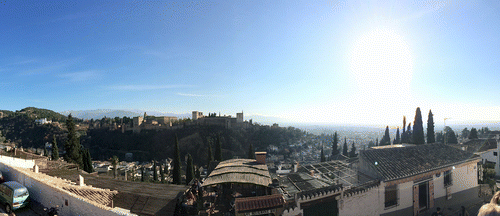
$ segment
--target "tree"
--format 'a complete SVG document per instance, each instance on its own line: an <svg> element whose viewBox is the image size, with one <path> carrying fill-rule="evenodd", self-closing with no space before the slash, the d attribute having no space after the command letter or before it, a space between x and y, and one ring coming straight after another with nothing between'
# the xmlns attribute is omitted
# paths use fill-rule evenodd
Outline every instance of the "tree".
<svg viewBox="0 0 500 216"><path fill-rule="evenodd" d="M186 170L186 183L187 185L193 180L194 176L194 171L193 160L191 154L188 153L187 163Z"/></svg>
<svg viewBox="0 0 500 216"><path fill-rule="evenodd" d="M347 157L348 157L348 149L347 145L346 136L345 139L343 147L343 155Z"/></svg>
<svg viewBox="0 0 500 216"><path fill-rule="evenodd" d="M85 172L89 172L87 170L89 169L87 161L87 157L86 159L87 156L85 152L85 149L82 149L83 152L82 153L83 169Z"/></svg>
<svg viewBox="0 0 500 216"><path fill-rule="evenodd" d="M326 160L323 149L323 145L321 148L321 153L320 160L321 162L325 162Z"/></svg>
<svg viewBox="0 0 500 216"><path fill-rule="evenodd" d="M165 179L164 176L165 175L164 170L162 167L162 165L159 166L160 176L160 182L163 183Z"/></svg>
<svg viewBox="0 0 500 216"><path fill-rule="evenodd" d="M354 141L353 141L351 146L351 150L349 154L349 158L350 157L352 158L357 157L356 150L356 148L354 144Z"/></svg>
<svg viewBox="0 0 500 216"><path fill-rule="evenodd" d="M92 161L92 156L91 158L90 150L88 149L86 149L86 159L87 159L86 161L88 169L88 170L85 171L89 173L95 172L94 171Z"/></svg>
<svg viewBox="0 0 500 216"><path fill-rule="evenodd" d="M207 142L208 146L207 161L207 169L209 169L210 163L210 162L214 161L214 158L212 153L213 151L212 152L212 147L210 142Z"/></svg>
<svg viewBox="0 0 500 216"><path fill-rule="evenodd" d="M248 159L255 159L255 153L253 147L253 146L254 145L250 144L248 152Z"/></svg>
<svg viewBox="0 0 500 216"><path fill-rule="evenodd" d="M393 144L401 144L401 139L400 134L399 127L397 127L397 131L395 141Z"/></svg>
<svg viewBox="0 0 500 216"><path fill-rule="evenodd" d="M436 132L436 142L443 143L444 143L444 137L443 132L439 131L440 132Z"/></svg>
<svg viewBox="0 0 500 216"><path fill-rule="evenodd" d="M117 176L117 167L119 163L119 159L115 154L110 160L113 167L113 170L114 178L118 177Z"/></svg>
<svg viewBox="0 0 500 216"><path fill-rule="evenodd" d="M446 143L458 144L458 140L454 131L448 126L446 126L444 130L445 130L445 131L446 136L445 134Z"/></svg>
<svg viewBox="0 0 500 216"><path fill-rule="evenodd" d="M460 137L464 139L467 138L469 138L470 132L466 126L462 131Z"/></svg>
<svg viewBox="0 0 500 216"><path fill-rule="evenodd" d="M421 112L419 107L417 107L415 116L414 120L413 129L413 133L411 139L411 143L416 144L425 144L425 138L423 129L423 125Z"/></svg>
<svg viewBox="0 0 500 216"><path fill-rule="evenodd" d="M376 140L375 146L379 146L379 142L377 137Z"/></svg>
<svg viewBox="0 0 500 216"><path fill-rule="evenodd" d="M44 156L48 157L48 151L46 147L45 146L43 152Z"/></svg>
<svg viewBox="0 0 500 216"><path fill-rule="evenodd" d="M215 160L218 161L222 161L222 147L221 143L220 134L218 134L217 137L215 151Z"/></svg>
<svg viewBox="0 0 500 216"><path fill-rule="evenodd" d="M74 163L80 166L80 167L84 167L83 166L81 151L81 145L79 139L76 134L75 125L71 114L69 114L67 119L66 121L66 125L68 132L67 139L64 146L66 151L65 157L64 159L70 163Z"/></svg>
<svg viewBox="0 0 500 216"><path fill-rule="evenodd" d="M52 156L52 160L58 160L59 158L59 151L58 146L55 135L53 135L53 141Z"/></svg>
<svg viewBox="0 0 500 216"><path fill-rule="evenodd" d="M435 137L434 124L432 111L430 110L428 115L427 130L427 143L435 143Z"/></svg>
<svg viewBox="0 0 500 216"><path fill-rule="evenodd" d="M200 180L201 178L201 169L200 171L201 167L195 167L195 171L196 169L195 174L196 179Z"/></svg>
<svg viewBox="0 0 500 216"><path fill-rule="evenodd" d="M380 141L380 146L389 145L391 144L391 141L389 132L389 128L387 125L385 131L384 135Z"/></svg>
<svg viewBox="0 0 500 216"><path fill-rule="evenodd" d="M406 138L408 144L411 140L410 140L412 136L411 123L412 122L408 123L408 125L406 133L407 133Z"/></svg>
<svg viewBox="0 0 500 216"><path fill-rule="evenodd" d="M178 141L177 134L175 134L175 141L174 154L173 169L172 174L173 184L181 184L181 163L179 146Z"/></svg>
<svg viewBox="0 0 500 216"><path fill-rule="evenodd" d="M370 140L368 145L369 149L370 147L374 147L375 146L375 142L374 144L373 140Z"/></svg>
<svg viewBox="0 0 500 216"><path fill-rule="evenodd" d="M141 182L144 182L144 173L145 175L144 170L144 166L141 166Z"/></svg>
<svg viewBox="0 0 500 216"><path fill-rule="evenodd" d="M332 158L340 153L338 143L338 137L337 132L335 132L333 137L332 144L332 149L331 158Z"/></svg>
<svg viewBox="0 0 500 216"><path fill-rule="evenodd" d="M156 160L154 160L153 163L153 168L152 166L153 170L153 181L156 182L158 181L157 168Z"/></svg>
<svg viewBox="0 0 500 216"><path fill-rule="evenodd" d="M476 128L472 128L468 137L470 139L478 139L478 133Z"/></svg>

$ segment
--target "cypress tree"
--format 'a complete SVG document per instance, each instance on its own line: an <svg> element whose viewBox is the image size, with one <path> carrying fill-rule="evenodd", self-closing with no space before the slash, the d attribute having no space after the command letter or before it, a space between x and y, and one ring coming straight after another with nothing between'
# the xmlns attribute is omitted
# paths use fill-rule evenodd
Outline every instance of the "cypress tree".
<svg viewBox="0 0 500 216"><path fill-rule="evenodd" d="M326 160L323 149L323 145L321 148L320 162L325 162Z"/></svg>
<svg viewBox="0 0 500 216"><path fill-rule="evenodd" d="M401 140L400 135L399 127L397 127L397 131L395 141L393 144L401 144Z"/></svg>
<svg viewBox="0 0 500 216"><path fill-rule="evenodd" d="M428 115L427 130L427 143L435 143L435 139L434 124L432 111L430 110Z"/></svg>
<svg viewBox="0 0 500 216"><path fill-rule="evenodd" d="M195 170L196 170L195 175L196 179L200 180L201 178L201 169L200 171L201 167L196 167Z"/></svg>
<svg viewBox="0 0 500 216"><path fill-rule="evenodd" d="M220 135L219 133L217 136L215 151L215 160L218 161L222 161L222 149Z"/></svg>
<svg viewBox="0 0 500 216"><path fill-rule="evenodd" d="M144 166L141 166L141 182L144 182Z"/></svg>
<svg viewBox="0 0 500 216"><path fill-rule="evenodd" d="M253 147L253 146L254 145L250 144L248 152L248 159L255 159L255 153Z"/></svg>
<svg viewBox="0 0 500 216"><path fill-rule="evenodd" d="M164 183L164 176L165 172L164 174L164 168L163 170L162 165L159 166L160 176L160 182L163 183Z"/></svg>
<svg viewBox="0 0 500 216"><path fill-rule="evenodd" d="M113 167L114 178L118 177L117 176L117 167L119 163L119 159L116 155L111 158L111 162Z"/></svg>
<svg viewBox="0 0 500 216"><path fill-rule="evenodd" d="M53 141L52 156L52 160L58 160L59 158L59 151L58 146L55 135L53 135Z"/></svg>
<svg viewBox="0 0 500 216"><path fill-rule="evenodd" d="M478 133L476 128L472 128L469 134L468 138L471 139L478 139Z"/></svg>
<svg viewBox="0 0 500 216"><path fill-rule="evenodd" d="M175 141L174 154L173 169L172 174L173 184L181 184L181 164L180 153L177 135L175 133Z"/></svg>
<svg viewBox="0 0 500 216"><path fill-rule="evenodd" d="M411 139L412 143L415 144L425 144L425 138L423 130L423 124L422 119L421 112L419 107L417 107L415 116L414 120L413 129L413 133Z"/></svg>
<svg viewBox="0 0 500 216"><path fill-rule="evenodd" d="M208 146L207 162L207 169L209 169L210 163L210 162L215 160L214 159L212 152L214 151L212 151L212 147L210 142L207 142Z"/></svg>
<svg viewBox="0 0 500 216"><path fill-rule="evenodd" d="M90 150L88 149L86 149L86 153L87 163L86 161L88 168L87 172L90 173L94 172L92 161L92 156L91 158Z"/></svg>
<svg viewBox="0 0 500 216"><path fill-rule="evenodd" d="M406 133L407 133L406 138L407 142L409 143L412 136L411 123L412 122L408 123L408 125Z"/></svg>
<svg viewBox="0 0 500 216"><path fill-rule="evenodd" d="M347 145L346 136L345 139L343 147L343 155L347 157L349 156L348 153L348 149Z"/></svg>
<svg viewBox="0 0 500 216"><path fill-rule="evenodd" d="M356 148L353 140L351 147L350 154L349 152L349 157L353 158L357 156L356 152Z"/></svg>
<svg viewBox="0 0 500 216"><path fill-rule="evenodd" d="M83 170L86 172L88 172L88 168L89 170L88 166L87 157L86 159L87 155L85 152L85 149L81 150L83 151L82 156L83 166Z"/></svg>
<svg viewBox="0 0 500 216"><path fill-rule="evenodd" d="M382 136L382 138L380 142L380 146L389 145L391 144L390 134L389 133L389 129L387 125L385 131L383 138Z"/></svg>
<svg viewBox="0 0 500 216"><path fill-rule="evenodd" d="M157 172L157 167L156 160L154 160L153 163L153 181L156 182L158 181L158 176L156 170Z"/></svg>
<svg viewBox="0 0 500 216"><path fill-rule="evenodd" d="M64 146L66 151L65 157L64 159L70 163L74 163L81 167L83 167L81 151L81 145L79 141L79 139L76 134L75 125L71 114L69 114L67 119L66 121L66 125L68 132L67 139Z"/></svg>
<svg viewBox="0 0 500 216"><path fill-rule="evenodd" d="M188 155L186 170L186 184L188 185L192 180L194 176L194 169L192 156L188 153L187 157Z"/></svg>
<svg viewBox="0 0 500 216"><path fill-rule="evenodd" d="M376 143L375 146L379 146L379 142L377 137L376 139Z"/></svg>
<svg viewBox="0 0 500 216"><path fill-rule="evenodd" d="M332 144L332 149L331 158L332 158L340 153L338 143L338 137L337 132L335 132L333 137Z"/></svg>

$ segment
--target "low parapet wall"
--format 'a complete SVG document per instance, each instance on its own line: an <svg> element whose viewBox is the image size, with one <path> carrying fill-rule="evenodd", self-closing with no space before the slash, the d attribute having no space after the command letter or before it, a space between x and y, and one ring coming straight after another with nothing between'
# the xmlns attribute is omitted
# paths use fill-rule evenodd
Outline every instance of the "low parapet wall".
<svg viewBox="0 0 500 216"><path fill-rule="evenodd" d="M0 163L2 163L13 167L28 168L26 169L33 168L35 164L35 160L27 159L16 158L7 156L0 155Z"/></svg>
<svg viewBox="0 0 500 216"><path fill-rule="evenodd" d="M59 211L60 215L100 215L105 216L128 215L135 215L118 208L111 208L94 202L65 190L61 188L61 185L69 185L76 186L76 184L70 181L53 177L40 173L35 173L28 169L15 167L0 161L0 170L4 175L7 181L16 181L27 187L31 198L32 199L46 207L60 206ZM8 157L3 156L4 160L8 161ZM81 186L83 187L92 188L88 186Z"/></svg>

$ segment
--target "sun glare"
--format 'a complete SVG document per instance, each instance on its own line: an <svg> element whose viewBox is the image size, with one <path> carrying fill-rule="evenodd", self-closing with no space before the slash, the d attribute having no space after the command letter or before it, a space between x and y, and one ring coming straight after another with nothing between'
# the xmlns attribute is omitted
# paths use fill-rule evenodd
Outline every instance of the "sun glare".
<svg viewBox="0 0 500 216"><path fill-rule="evenodd" d="M412 75L413 65L411 53L409 47L402 37L394 32L389 30L376 30L364 35L358 39L352 49L350 57L350 66L351 72L355 77L358 89L364 94L372 99L379 98L391 98L395 95L398 95L409 90Z"/></svg>

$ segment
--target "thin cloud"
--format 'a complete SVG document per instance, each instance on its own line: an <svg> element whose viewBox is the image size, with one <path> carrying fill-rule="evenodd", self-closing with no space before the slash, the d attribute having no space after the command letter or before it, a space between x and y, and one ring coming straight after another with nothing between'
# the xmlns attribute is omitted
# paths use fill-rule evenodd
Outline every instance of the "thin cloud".
<svg viewBox="0 0 500 216"><path fill-rule="evenodd" d="M80 58L75 58L73 59L69 59L51 63L48 63L43 66L37 68L24 71L19 74L23 75L34 75L47 73L63 69L73 65L80 61Z"/></svg>
<svg viewBox="0 0 500 216"><path fill-rule="evenodd" d="M66 78L70 81L75 82L81 82L90 80L98 78L101 76L100 72L94 70L90 70L88 71L84 71L68 73L62 74L58 76L65 78Z"/></svg>
<svg viewBox="0 0 500 216"><path fill-rule="evenodd" d="M193 87L190 85L116 85L114 86L110 86L109 89L115 90L134 91L141 91L152 90L169 89L182 88Z"/></svg>
<svg viewBox="0 0 500 216"><path fill-rule="evenodd" d="M207 95L197 94L181 93L177 93L177 95L191 97L221 97L221 95Z"/></svg>

